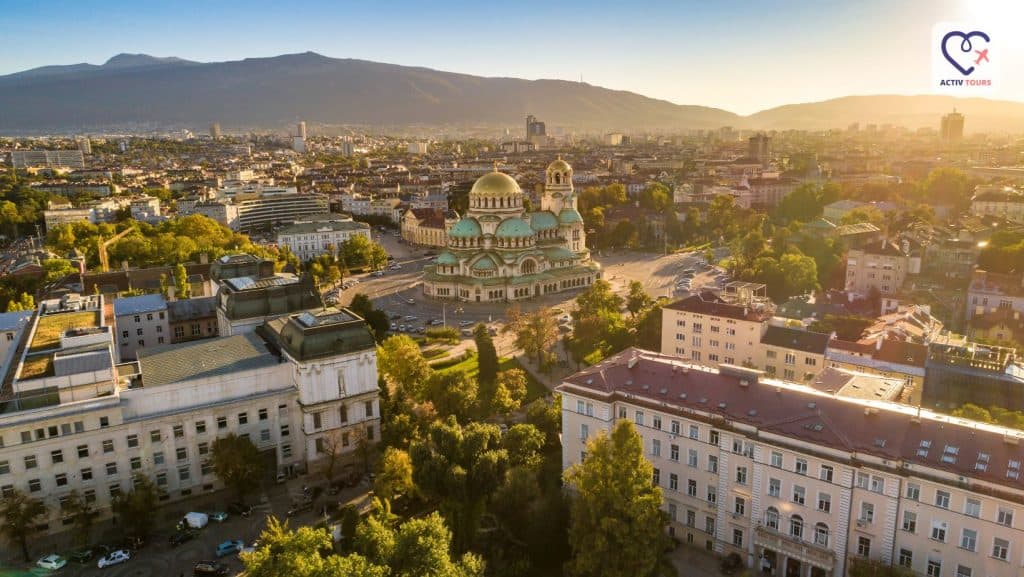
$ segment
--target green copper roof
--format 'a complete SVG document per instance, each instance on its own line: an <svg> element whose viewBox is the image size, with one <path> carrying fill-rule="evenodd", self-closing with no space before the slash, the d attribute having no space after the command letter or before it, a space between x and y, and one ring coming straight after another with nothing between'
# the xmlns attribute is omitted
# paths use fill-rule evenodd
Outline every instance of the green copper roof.
<svg viewBox="0 0 1024 577"><path fill-rule="evenodd" d="M555 229L558 225L557 219L553 213L546 211L530 213L530 224L533 229L538 231Z"/></svg>
<svg viewBox="0 0 1024 577"><path fill-rule="evenodd" d="M473 238L481 236L482 232L481 227L475 219L469 218L464 218L455 224L449 232L449 236L460 238Z"/></svg>
<svg viewBox="0 0 1024 577"><path fill-rule="evenodd" d="M512 238L520 238L533 236L534 232L526 222L516 216L505 220L499 225L495 233L497 237Z"/></svg>
<svg viewBox="0 0 1024 577"><path fill-rule="evenodd" d="M569 208L565 208L560 212L559 217L559 221L564 224L566 224L582 222L582 218L578 211L574 209Z"/></svg>
<svg viewBox="0 0 1024 577"><path fill-rule="evenodd" d="M440 254L435 260L435 264L448 265L458 265L458 260L451 252L445 251Z"/></svg>
<svg viewBox="0 0 1024 577"><path fill-rule="evenodd" d="M497 266L493 260L489 255L485 255L485 256L481 258L472 265L472 270L482 271L491 270L496 270Z"/></svg>
<svg viewBox="0 0 1024 577"><path fill-rule="evenodd" d="M554 261L563 260L570 260L575 258L575 255L569 250L563 247L551 247L543 249L543 250L547 258Z"/></svg>
<svg viewBox="0 0 1024 577"><path fill-rule="evenodd" d="M486 195L490 196L499 195L506 195L521 192L520 188L516 181L510 176L506 174L498 172L491 172L479 178L474 184L469 195Z"/></svg>

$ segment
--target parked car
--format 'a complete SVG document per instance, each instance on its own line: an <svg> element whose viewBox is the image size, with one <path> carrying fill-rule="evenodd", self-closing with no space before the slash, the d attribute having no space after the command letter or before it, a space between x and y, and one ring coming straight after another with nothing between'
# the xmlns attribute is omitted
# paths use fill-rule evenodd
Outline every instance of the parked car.
<svg viewBox="0 0 1024 577"><path fill-rule="evenodd" d="M221 523L227 520L229 516L227 512L209 512L208 515L210 520L216 522Z"/></svg>
<svg viewBox="0 0 1024 577"><path fill-rule="evenodd" d="M406 330L406 325L404 324L401 325L400 324L398 330L401 332L405 332Z"/></svg>
<svg viewBox="0 0 1024 577"><path fill-rule="evenodd" d="M390 330L392 331L396 331L398 327L399 326L395 323L393 321L390 325Z"/></svg>
<svg viewBox="0 0 1024 577"><path fill-rule="evenodd" d="M241 516L246 517L250 516L253 508L252 505L245 504L240 502L234 502L229 504L226 511L230 514L236 514Z"/></svg>
<svg viewBox="0 0 1024 577"><path fill-rule="evenodd" d="M377 277L381 277L385 275L384 271L378 270L379 271L374 271L372 274L372 276Z"/></svg>
<svg viewBox="0 0 1024 577"><path fill-rule="evenodd" d="M469 337L473 336L473 330L466 328L461 331L461 335Z"/></svg>
<svg viewBox="0 0 1024 577"><path fill-rule="evenodd" d="M435 326L439 326L445 323L442 319L433 319L430 321L430 325Z"/></svg>
<svg viewBox="0 0 1024 577"><path fill-rule="evenodd" d="M169 538L169 542L172 547L180 545L189 541L195 538L195 532L191 530L185 530L183 531L179 531L174 534Z"/></svg>
<svg viewBox="0 0 1024 577"><path fill-rule="evenodd" d="M83 548L75 551L69 554L69 560L78 564L85 564L93 560L95 553L91 548Z"/></svg>
<svg viewBox="0 0 1024 577"><path fill-rule="evenodd" d="M67 560L56 554L51 554L39 559L36 563L36 566L45 569L53 571L61 569L67 564Z"/></svg>
<svg viewBox="0 0 1024 577"><path fill-rule="evenodd" d="M256 551L259 546L259 541L257 540L250 545L246 546L241 549L240 553L251 553Z"/></svg>
<svg viewBox="0 0 1024 577"><path fill-rule="evenodd" d="M208 524L209 518L207 514L196 512L189 512L184 516L179 524L179 529L191 528L192 529L202 529Z"/></svg>
<svg viewBox="0 0 1024 577"><path fill-rule="evenodd" d="M413 315L408 315L404 317L404 320L407 322L418 320L416 319L419 318Z"/></svg>
<svg viewBox="0 0 1024 577"><path fill-rule="evenodd" d="M220 543L217 547L215 553L218 558L229 555L234 555L241 551L244 546L244 542L241 540L230 540Z"/></svg>
<svg viewBox="0 0 1024 577"><path fill-rule="evenodd" d="M292 517L300 513L312 510L313 506L313 501L304 501L306 502L293 503L291 508L287 512L286 517Z"/></svg>
<svg viewBox="0 0 1024 577"><path fill-rule="evenodd" d="M99 559L96 566L101 569L110 566L127 562L131 557L130 552L126 550L117 550L110 553L110 554Z"/></svg>
<svg viewBox="0 0 1024 577"><path fill-rule="evenodd" d="M208 575L221 576L227 575L229 571L228 567L216 561L198 561L193 568L193 576L204 576Z"/></svg>
<svg viewBox="0 0 1024 577"><path fill-rule="evenodd" d="M410 298L409 297L406 301L407 304L412 305L416 304L416 302L414 299Z"/></svg>
<svg viewBox="0 0 1024 577"><path fill-rule="evenodd" d="M468 320L464 320L459 322L459 326L462 327L472 326L473 322Z"/></svg>

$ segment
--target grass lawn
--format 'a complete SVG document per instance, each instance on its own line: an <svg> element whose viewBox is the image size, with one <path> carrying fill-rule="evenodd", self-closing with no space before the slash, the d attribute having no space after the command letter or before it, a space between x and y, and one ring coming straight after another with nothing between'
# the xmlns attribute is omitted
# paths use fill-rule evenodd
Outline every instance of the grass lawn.
<svg viewBox="0 0 1024 577"><path fill-rule="evenodd" d="M26 358L19 378L23 380L48 376L52 376L53 372L52 356L47 354L29 357Z"/></svg>
<svg viewBox="0 0 1024 577"><path fill-rule="evenodd" d="M59 343L61 334L70 329L84 327L90 328L99 326L99 313L95 311L79 311L75 312L44 315L39 319L34 337L28 352L44 350L56 347Z"/></svg>
<svg viewBox="0 0 1024 577"><path fill-rule="evenodd" d="M498 370L502 371L514 368L522 369L526 375L527 381L527 394L524 404L528 403L538 398L545 396L549 392L546 387L534 378L530 372L526 370L516 358L512 357L504 357L499 359L499 365ZM440 371L464 371L472 378L476 378L479 370L478 359L474 353L472 356L455 364L441 368Z"/></svg>

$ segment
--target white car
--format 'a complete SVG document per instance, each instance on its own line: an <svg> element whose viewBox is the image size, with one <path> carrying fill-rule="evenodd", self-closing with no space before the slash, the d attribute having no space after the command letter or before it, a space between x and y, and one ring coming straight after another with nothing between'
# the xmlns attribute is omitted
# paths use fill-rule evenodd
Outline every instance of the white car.
<svg viewBox="0 0 1024 577"><path fill-rule="evenodd" d="M473 324L473 322L468 320L464 320L459 322L459 327L464 327L469 326Z"/></svg>
<svg viewBox="0 0 1024 577"><path fill-rule="evenodd" d="M36 565L41 568L54 571L62 568L67 564L67 560L56 554L51 554L39 559L36 563Z"/></svg>
<svg viewBox="0 0 1024 577"><path fill-rule="evenodd" d="M96 566L101 569L106 567L123 563L128 561L131 557L130 552L126 550L115 550L108 555L99 559Z"/></svg>

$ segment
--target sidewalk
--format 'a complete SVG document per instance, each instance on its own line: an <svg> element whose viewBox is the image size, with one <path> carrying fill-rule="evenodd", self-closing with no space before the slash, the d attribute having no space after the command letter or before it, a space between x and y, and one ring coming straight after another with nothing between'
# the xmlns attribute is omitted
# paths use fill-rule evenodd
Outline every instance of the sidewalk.
<svg viewBox="0 0 1024 577"><path fill-rule="evenodd" d="M720 568L721 559L718 555L693 545L681 544L669 556L679 575L687 577L725 577ZM736 577L744 575L744 571L739 571L731 577Z"/></svg>

